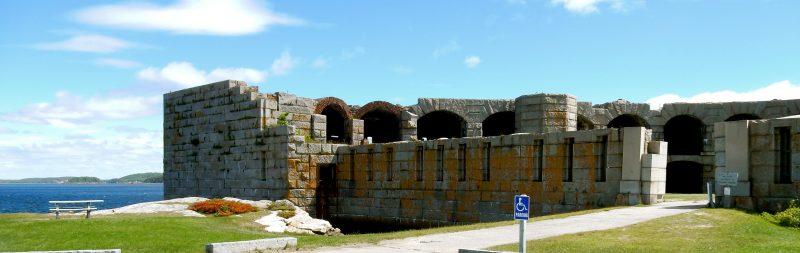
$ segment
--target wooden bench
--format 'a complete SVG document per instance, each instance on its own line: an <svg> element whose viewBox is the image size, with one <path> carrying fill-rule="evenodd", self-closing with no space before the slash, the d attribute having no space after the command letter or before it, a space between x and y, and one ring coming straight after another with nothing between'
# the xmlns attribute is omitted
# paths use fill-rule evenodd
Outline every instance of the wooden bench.
<svg viewBox="0 0 800 253"><path fill-rule="evenodd" d="M94 203L100 203L105 202L102 200L76 200L72 201L50 201L48 202L54 206L48 210L56 213L56 219L59 219L59 214L62 212L71 212L69 213L78 212L86 212L85 218L89 219L91 211L98 209L91 204Z"/></svg>

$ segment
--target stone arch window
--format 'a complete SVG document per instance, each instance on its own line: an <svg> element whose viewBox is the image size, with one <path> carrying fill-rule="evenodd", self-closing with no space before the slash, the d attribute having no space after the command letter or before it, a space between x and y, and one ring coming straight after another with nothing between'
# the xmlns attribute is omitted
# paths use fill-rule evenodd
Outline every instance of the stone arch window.
<svg viewBox="0 0 800 253"><path fill-rule="evenodd" d="M582 115L578 114L577 117L577 130L590 130L595 128L594 123L588 118Z"/></svg>
<svg viewBox="0 0 800 253"><path fill-rule="evenodd" d="M639 115L631 114L623 114L616 117L609 122L607 126L609 128L637 127L644 127L648 129L651 128L649 123Z"/></svg>
<svg viewBox="0 0 800 253"><path fill-rule="evenodd" d="M703 187L703 166L697 162L685 161L676 161L667 163L667 169L666 193L702 193Z"/></svg>
<svg viewBox="0 0 800 253"><path fill-rule="evenodd" d="M482 123L483 136L494 136L514 134L515 130L515 113L512 111L504 111L495 113L487 117Z"/></svg>
<svg viewBox="0 0 800 253"><path fill-rule="evenodd" d="M349 143L351 138L351 131L347 125L348 121L352 119L352 115L346 103L340 99L333 97L327 97L318 100L317 106L314 112L316 114L321 114L326 116L326 141L333 143Z"/></svg>
<svg viewBox="0 0 800 253"><path fill-rule="evenodd" d="M367 104L359 109L356 113L357 118L364 120L364 137L372 137L374 143L382 143L400 141L401 137L401 124L400 113L403 111L401 107L382 101L375 101Z"/></svg>
<svg viewBox="0 0 800 253"><path fill-rule="evenodd" d="M418 119L417 124L418 139L426 138L429 140L441 138L460 138L466 136L466 121L459 115L449 111L439 110L437 111L429 112Z"/></svg>
<svg viewBox="0 0 800 253"><path fill-rule="evenodd" d="M699 119L690 115L679 115L668 120L664 126L664 140L669 143L668 146L668 155L700 155L703 150L703 131L704 123Z"/></svg>
<svg viewBox="0 0 800 253"><path fill-rule="evenodd" d="M762 118L754 114L744 113L740 113L742 114L736 114L731 116L724 120L727 121L731 121L750 120L757 120Z"/></svg>

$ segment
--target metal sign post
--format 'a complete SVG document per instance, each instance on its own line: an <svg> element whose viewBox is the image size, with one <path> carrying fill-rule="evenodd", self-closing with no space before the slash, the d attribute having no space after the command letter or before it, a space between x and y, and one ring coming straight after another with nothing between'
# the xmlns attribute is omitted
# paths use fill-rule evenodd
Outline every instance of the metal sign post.
<svg viewBox="0 0 800 253"><path fill-rule="evenodd" d="M711 181L708 181L707 184L707 188L708 202L707 207L712 208L716 207L715 206L714 201L712 197L712 193L713 189L712 190L712 185Z"/></svg>
<svg viewBox="0 0 800 253"><path fill-rule="evenodd" d="M529 214L530 200L529 196L523 194L521 195L515 195L514 200L514 219L520 221L519 236L519 253L526 253L526 242L525 237L526 223L529 218Z"/></svg>
<svg viewBox="0 0 800 253"><path fill-rule="evenodd" d="M731 190L730 186L725 186L723 189L723 202L724 208L731 208Z"/></svg>

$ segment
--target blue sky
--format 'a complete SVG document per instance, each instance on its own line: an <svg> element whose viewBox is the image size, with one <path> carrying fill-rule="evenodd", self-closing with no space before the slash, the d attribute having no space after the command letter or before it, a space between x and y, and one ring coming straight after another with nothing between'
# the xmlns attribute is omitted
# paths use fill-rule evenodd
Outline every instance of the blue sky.
<svg viewBox="0 0 800 253"><path fill-rule="evenodd" d="M513 99L521 95L543 92L574 94L579 100L601 103L621 98L654 105L677 101L762 100L800 98L800 30L799 1L586 0L382 1L260 1L256 0L216 1L155 0L135 1L6 1L0 2L0 118L0 178L90 175L108 179L136 172L162 171L162 93L225 79L240 79L259 86L262 92L285 91L312 98L336 96L353 105L382 100L403 105L415 104L418 97L483 98Z"/></svg>

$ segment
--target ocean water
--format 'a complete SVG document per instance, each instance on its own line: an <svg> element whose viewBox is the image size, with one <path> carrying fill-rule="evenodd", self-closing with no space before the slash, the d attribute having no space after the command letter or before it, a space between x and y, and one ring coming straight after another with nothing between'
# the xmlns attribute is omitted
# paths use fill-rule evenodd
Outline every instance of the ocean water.
<svg viewBox="0 0 800 253"><path fill-rule="evenodd" d="M56 200L105 200L95 205L99 209L109 209L144 202L163 200L163 184L0 184L0 213L44 213L49 212L50 205L47 201Z"/></svg>

